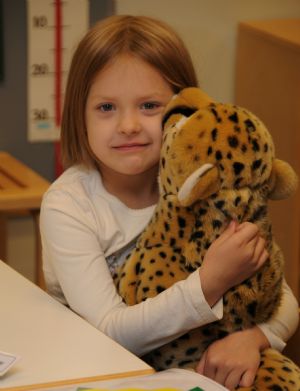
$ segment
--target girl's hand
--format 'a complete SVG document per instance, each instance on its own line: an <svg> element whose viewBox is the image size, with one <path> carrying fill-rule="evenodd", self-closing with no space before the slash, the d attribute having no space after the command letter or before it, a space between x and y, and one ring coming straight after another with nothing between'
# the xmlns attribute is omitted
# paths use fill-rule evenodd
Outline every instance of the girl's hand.
<svg viewBox="0 0 300 391"><path fill-rule="evenodd" d="M236 222L232 221L224 232L210 246L206 254L202 265L199 269L202 289L205 297L209 305L213 306L228 289L240 283L249 277L261 267L268 257L268 253L265 248L265 240L259 236L258 227L254 224L246 222L239 225Z"/></svg>
<svg viewBox="0 0 300 391"><path fill-rule="evenodd" d="M197 372L214 380L231 390L238 386L245 387L249 387L253 384L255 376L259 366L260 360L260 352L270 346L268 341L264 334L258 327L233 333L222 339L212 343L204 353L196 369Z"/></svg>

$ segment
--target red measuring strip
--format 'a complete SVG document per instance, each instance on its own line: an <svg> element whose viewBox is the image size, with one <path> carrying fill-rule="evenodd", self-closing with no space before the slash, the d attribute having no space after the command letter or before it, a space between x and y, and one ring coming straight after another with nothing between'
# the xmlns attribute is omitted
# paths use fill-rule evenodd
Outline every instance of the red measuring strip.
<svg viewBox="0 0 300 391"><path fill-rule="evenodd" d="M62 19L61 4L61 0L55 0L55 122L57 127L59 127L61 123L61 87L62 65Z"/></svg>
<svg viewBox="0 0 300 391"><path fill-rule="evenodd" d="M55 103L55 121L56 127L60 127L61 123L62 95L62 84L61 80L62 76L62 7L61 0L54 0L55 12L55 97L54 95ZM54 143L55 153L55 176L57 177L61 174L63 170L61 162L60 143L59 141Z"/></svg>

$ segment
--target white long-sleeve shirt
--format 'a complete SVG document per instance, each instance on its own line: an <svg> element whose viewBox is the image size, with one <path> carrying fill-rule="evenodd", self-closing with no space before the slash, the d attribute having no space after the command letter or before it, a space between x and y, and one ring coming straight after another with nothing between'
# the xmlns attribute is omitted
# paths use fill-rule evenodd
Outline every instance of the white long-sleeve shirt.
<svg viewBox="0 0 300 391"><path fill-rule="evenodd" d="M137 355L142 355L164 344L191 329L221 319L223 312L222 298L212 309L208 304L203 294L198 271L191 274L186 280L180 281L155 297L133 306L126 306L117 292L110 271L124 256L129 248L150 220L155 206L136 210L130 209L118 199L106 191L102 183L100 175L96 170L89 170L78 166L69 169L52 184L44 196L41 208L40 225L43 250L43 266L48 292L56 299L65 304L97 328ZM298 304L288 285L284 282L284 291L281 306L276 315L267 323L259 325L273 347L279 350L283 349L286 341L294 332L298 324Z"/></svg>

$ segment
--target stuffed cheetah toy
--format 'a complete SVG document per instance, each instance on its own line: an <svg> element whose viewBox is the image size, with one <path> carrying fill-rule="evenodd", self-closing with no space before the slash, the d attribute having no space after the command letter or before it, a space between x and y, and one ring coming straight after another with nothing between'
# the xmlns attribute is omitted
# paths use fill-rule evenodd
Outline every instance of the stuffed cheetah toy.
<svg viewBox="0 0 300 391"><path fill-rule="evenodd" d="M173 98L166 109L159 172L160 198L151 220L139 238L135 248L118 272L115 281L120 294L128 305L133 305L156 295L177 281L184 279L201 265L206 252L210 245L222 232L231 220L252 222L258 225L261 237L265 237L269 258L256 274L231 289L223 296L224 314L221 320L193 330L145 356L145 360L157 370L167 369L172 367L195 368L204 350L214 341L231 333L266 321L275 313L281 298L283 271L283 254L273 238L271 224L268 214L268 199L277 200L288 198L297 188L297 176L289 164L276 158L272 138L263 123L249 111L231 104L217 103L198 88L186 88ZM248 390L300 390L300 372L296 365L278 352L268 348L264 353L254 386Z"/></svg>

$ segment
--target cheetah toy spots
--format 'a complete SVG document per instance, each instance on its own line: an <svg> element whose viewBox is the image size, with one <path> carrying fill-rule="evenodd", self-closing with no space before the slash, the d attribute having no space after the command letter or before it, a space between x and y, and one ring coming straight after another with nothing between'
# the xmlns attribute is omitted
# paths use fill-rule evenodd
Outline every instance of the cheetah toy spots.
<svg viewBox="0 0 300 391"><path fill-rule="evenodd" d="M261 234L266 240L269 258L260 270L241 284L230 289L223 297L224 314L221 320L193 330L145 356L145 360L159 370L173 367L194 368L207 346L215 340L235 331L266 321L273 315L280 303L283 273L283 254L274 241L267 207L268 199L278 200L286 198L294 192L297 186L297 177L289 163L276 159L272 138L262 122L250 112L235 105L216 103L198 88L187 88L174 97L166 109L159 175L160 197L152 219L140 237L135 248L116 276L116 285L125 302L131 305L156 295L177 281L185 278L200 266L207 249L225 228L230 220L249 221L258 225ZM269 349L265 353L255 384L251 390L276 389L272 388L263 388L274 384L287 390L300 389L300 380L298 368L279 353ZM287 373L289 380L299 388L284 388L277 376L287 379ZM268 367L277 369L268 372ZM286 366L291 372L283 371Z"/></svg>

